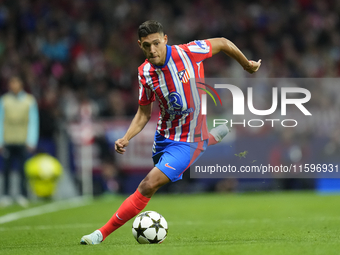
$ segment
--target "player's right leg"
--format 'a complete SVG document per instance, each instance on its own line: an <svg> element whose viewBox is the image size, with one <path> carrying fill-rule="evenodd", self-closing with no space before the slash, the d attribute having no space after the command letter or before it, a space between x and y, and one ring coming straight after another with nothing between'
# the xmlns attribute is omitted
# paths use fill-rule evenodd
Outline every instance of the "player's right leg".
<svg viewBox="0 0 340 255"><path fill-rule="evenodd" d="M107 236L120 227L143 210L147 204L154 193L162 186L170 181L168 177L161 171L155 166L141 182L135 192L125 200L119 208L105 225L99 229L88 235L83 236L81 239L80 244L89 245L100 244Z"/></svg>

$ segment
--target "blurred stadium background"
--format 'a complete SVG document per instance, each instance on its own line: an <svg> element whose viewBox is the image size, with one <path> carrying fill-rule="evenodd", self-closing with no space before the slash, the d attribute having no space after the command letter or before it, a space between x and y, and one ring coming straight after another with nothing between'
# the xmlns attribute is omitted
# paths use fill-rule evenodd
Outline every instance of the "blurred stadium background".
<svg viewBox="0 0 340 255"><path fill-rule="evenodd" d="M0 94L7 92L7 81L13 75L22 75L26 90L34 95L39 104L40 124L40 137L37 152L46 152L59 159L63 166L64 172L55 197L62 198L77 196L82 194L131 193L152 165L151 154L155 124L158 116L158 110L156 105L150 122L142 133L132 140L125 156L116 155L113 146L115 140L123 135L138 106L137 68L145 59L137 44L137 27L147 19L156 19L162 23L169 38L169 44L178 44L200 39L223 36L232 41L251 59L262 59L262 67L255 77L266 78L288 77L293 78L335 78L340 76L340 1L299 0L293 1L231 1L213 0L175 1L79 0L1 0L0 5ZM311 107L315 109L315 126L291 130L260 128L255 132L245 129L234 129L230 142L236 151L229 151L230 161L239 164L233 156L235 152L256 149L261 144L262 157L270 164L305 163L317 159L323 162L340 164L339 93L316 86L312 89ZM232 192L291 189L296 190L307 189L323 191L330 190L339 190L340 184L335 180L249 180L189 179L188 174L182 182L164 188L162 192L186 192L209 191ZM206 77L223 77L240 78L251 77L236 62L221 53L205 61ZM218 155L218 147L208 149Z"/></svg>

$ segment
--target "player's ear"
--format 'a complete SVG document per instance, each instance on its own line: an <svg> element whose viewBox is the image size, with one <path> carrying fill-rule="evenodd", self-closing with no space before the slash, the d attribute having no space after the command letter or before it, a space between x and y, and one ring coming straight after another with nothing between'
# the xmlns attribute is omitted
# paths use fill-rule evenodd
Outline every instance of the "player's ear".
<svg viewBox="0 0 340 255"><path fill-rule="evenodd" d="M138 39L138 44L140 48L142 48L141 43L140 39L139 41Z"/></svg>
<svg viewBox="0 0 340 255"><path fill-rule="evenodd" d="M168 38L166 34L164 36L164 41L166 45L168 41Z"/></svg>

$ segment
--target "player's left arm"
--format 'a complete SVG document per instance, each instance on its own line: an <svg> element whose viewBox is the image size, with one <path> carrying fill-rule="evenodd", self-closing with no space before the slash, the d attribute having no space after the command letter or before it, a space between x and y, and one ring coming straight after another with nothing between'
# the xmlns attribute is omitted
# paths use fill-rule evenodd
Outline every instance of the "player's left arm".
<svg viewBox="0 0 340 255"><path fill-rule="evenodd" d="M211 43L212 51L212 55L214 55L221 51L223 52L237 61L244 69L250 73L252 73L256 72L259 68L261 64L261 59L258 61L248 60L245 56L238 48L238 47L229 40L225 38L212 38L214 39L209 39L207 40Z"/></svg>

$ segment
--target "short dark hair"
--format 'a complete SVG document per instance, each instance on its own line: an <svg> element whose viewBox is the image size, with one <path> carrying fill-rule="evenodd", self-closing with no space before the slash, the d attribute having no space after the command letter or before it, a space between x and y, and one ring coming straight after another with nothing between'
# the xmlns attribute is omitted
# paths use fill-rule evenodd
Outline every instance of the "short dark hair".
<svg viewBox="0 0 340 255"><path fill-rule="evenodd" d="M164 34L163 27L161 23L157 21L153 20L148 20L141 24L138 29L138 33L139 39L140 39L149 35L150 34L157 33Z"/></svg>

